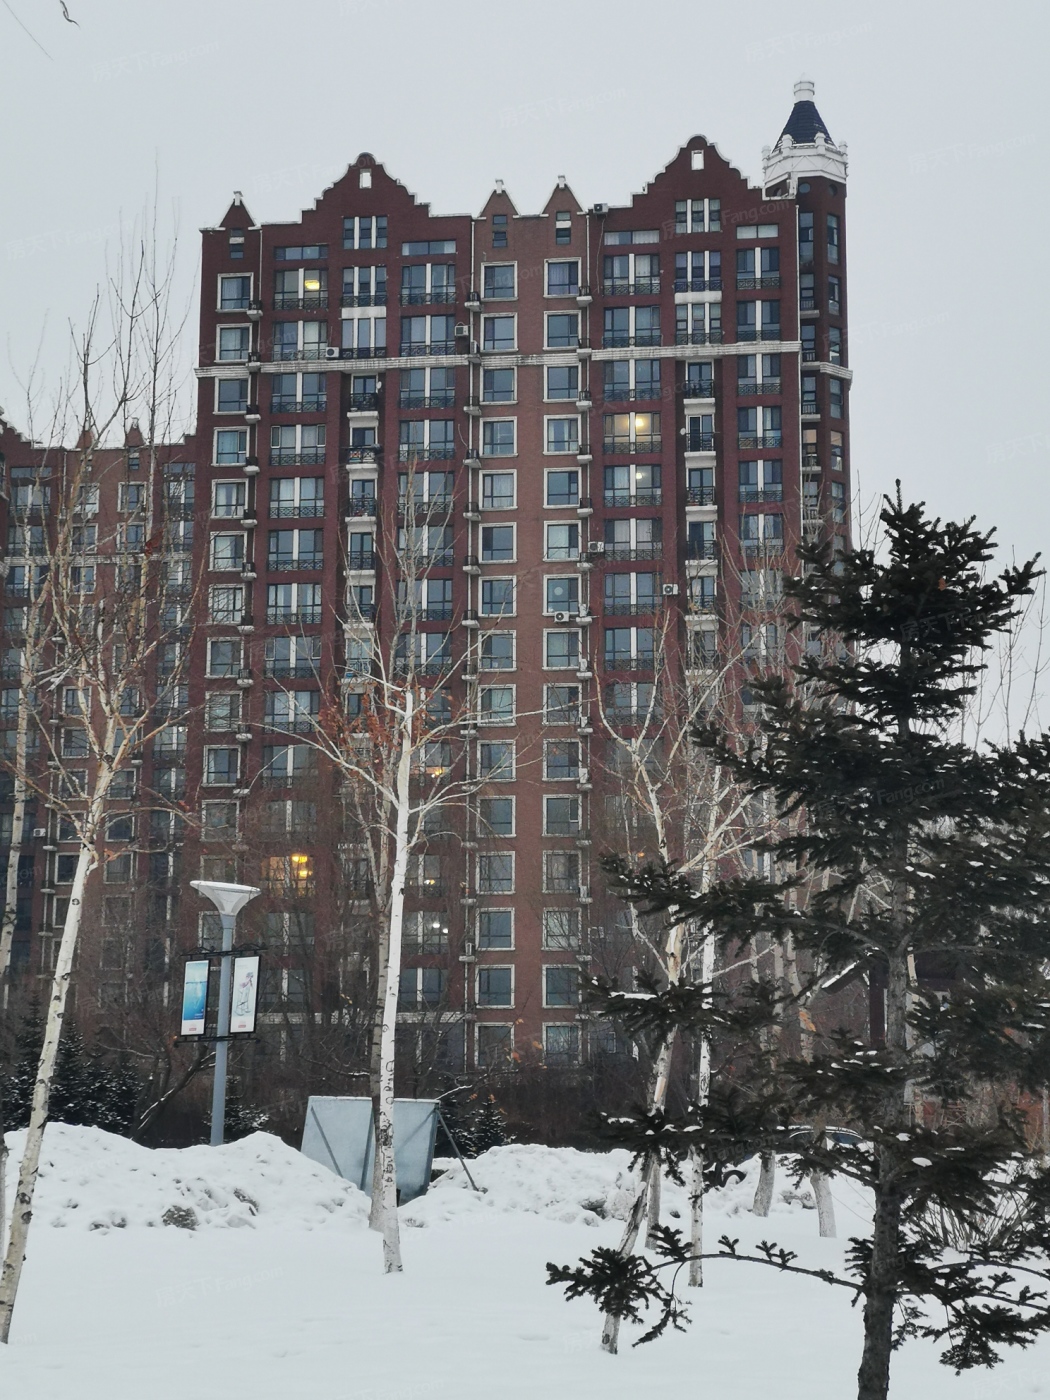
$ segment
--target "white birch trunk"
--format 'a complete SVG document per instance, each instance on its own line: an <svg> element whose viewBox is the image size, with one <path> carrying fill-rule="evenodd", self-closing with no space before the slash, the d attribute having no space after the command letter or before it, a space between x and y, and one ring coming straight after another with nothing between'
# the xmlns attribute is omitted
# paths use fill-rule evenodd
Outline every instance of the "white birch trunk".
<svg viewBox="0 0 1050 1400"><path fill-rule="evenodd" d="M647 1184L651 1163L647 1159L642 1165L642 1181L626 1225L619 1252L624 1258L632 1253L637 1240L645 1210L647 1198ZM610 1313L605 1313L601 1343L602 1349L610 1354L616 1354L618 1350L618 1338L620 1326L620 1318Z"/></svg>
<svg viewBox="0 0 1050 1400"><path fill-rule="evenodd" d="M385 1273L402 1271L397 1203L396 1167L393 1134L393 1117L397 1006L402 953L405 890L409 858L410 787L413 750L413 691L406 686L404 711L401 721L401 747L396 776L396 820L390 903L386 977L381 1012L378 1088L374 1101L375 1155L373 1182L372 1218L382 1231Z"/></svg>
<svg viewBox="0 0 1050 1400"><path fill-rule="evenodd" d="M691 1170L691 1188L690 1193L692 1256L689 1268L689 1287L703 1286L703 1268L699 1255L702 1249L704 1196L702 1188L703 1178L703 1157L695 1148L690 1154ZM701 1109L708 1101L710 1093L711 1063L710 1041L706 1037L701 1040L697 1092L697 1102ZM701 959L701 983L708 987L713 979L715 949L713 935L707 931L703 937Z"/></svg>
<svg viewBox="0 0 1050 1400"><path fill-rule="evenodd" d="M776 1173L776 1156L774 1152L761 1153L760 1172L751 1213L762 1218L769 1217L775 1185Z"/></svg>
<svg viewBox="0 0 1050 1400"><path fill-rule="evenodd" d="M48 1118L50 1093L63 1026L74 957L80 929L86 880L95 863L92 850L82 845L79 855L67 913L54 970L43 1041L33 1093L29 1125L13 1204L10 1235L0 1277L0 1342L7 1343L26 1249L44 1132ZM91 816L91 829L96 830L103 797L96 795Z"/></svg>
<svg viewBox="0 0 1050 1400"><path fill-rule="evenodd" d="M19 859L24 836L27 790L26 778L28 745L30 684L24 652L21 667L19 710L16 743L11 841L7 866L4 904L0 929L0 980L3 986L3 1001L5 1009L8 1001L13 937L17 914L17 884Z"/></svg>
<svg viewBox="0 0 1050 1400"><path fill-rule="evenodd" d="M836 1238L836 1222L833 1197L830 1188L830 1179L823 1173L815 1170L810 1173L810 1180L816 1204L818 1216L819 1233L821 1238Z"/></svg>

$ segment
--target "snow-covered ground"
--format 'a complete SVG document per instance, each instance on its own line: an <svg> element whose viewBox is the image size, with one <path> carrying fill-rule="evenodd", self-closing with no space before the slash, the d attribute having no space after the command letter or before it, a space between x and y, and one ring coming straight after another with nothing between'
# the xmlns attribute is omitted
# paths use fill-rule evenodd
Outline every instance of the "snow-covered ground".
<svg viewBox="0 0 1050 1400"><path fill-rule="evenodd" d="M704 1290L692 1293L692 1327L635 1350L628 1344L638 1330L627 1326L617 1358L599 1352L597 1310L545 1285L546 1261L571 1262L597 1245L615 1243L630 1193L626 1156L518 1146L494 1149L470 1165L483 1194L472 1192L460 1167L452 1163L426 1196L402 1208L405 1274L383 1277L380 1238L367 1230L364 1195L270 1136L261 1133L226 1147L153 1152L97 1130L52 1125L47 1132L37 1210L10 1348L0 1349L0 1391L14 1400L263 1400L320 1395L329 1400L458 1400L478 1394L548 1400L624 1400L669 1393L712 1400L848 1400L854 1392L860 1325L844 1291L747 1264L709 1263ZM970 1400L1050 1394L1050 1344L1012 1355L994 1372L958 1378L937 1363L935 1350L917 1342L895 1357L893 1395L901 1400ZM726 1231L746 1244L770 1237L796 1250L805 1264L836 1265L843 1244L818 1239L815 1213L783 1177L771 1219L756 1221L748 1212L754 1180L730 1188L708 1204L709 1241ZM865 1203L847 1184L835 1188L841 1236L865 1225ZM664 1209L684 1217L684 1193L669 1184ZM8 1138L16 1162L22 1135Z"/></svg>

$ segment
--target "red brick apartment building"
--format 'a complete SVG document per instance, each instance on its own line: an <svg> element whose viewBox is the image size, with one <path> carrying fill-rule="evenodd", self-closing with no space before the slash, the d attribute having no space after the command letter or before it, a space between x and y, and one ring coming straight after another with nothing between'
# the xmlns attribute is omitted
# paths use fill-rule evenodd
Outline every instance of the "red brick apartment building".
<svg viewBox="0 0 1050 1400"><path fill-rule="evenodd" d="M203 231L196 438L159 452L155 488L168 524L164 547L192 605L184 636L192 654L184 682L157 695L186 718L143 762L140 783L186 805L185 831L138 830L123 870L127 886L101 885L101 927L117 915L149 931L150 950L109 954L100 994L118 1001L128 980L164 976L197 935L197 899L186 886L198 873L264 883L246 924L269 951L268 1016L280 1026L341 1014L361 972L328 937L348 910L348 859L335 826L338 783L312 755L307 735L326 704L353 705L373 653L400 630L406 604L416 609L415 664L456 707L466 771L492 778L415 857L402 1003L406 1027L438 1008L441 1060L452 1069L484 1068L507 1054L572 1065L601 1049L576 1007L576 971L594 966L596 932L617 918L598 869L607 733L598 711L629 728L657 683L709 669L734 641L725 630L746 627L745 652L766 624L748 612L747 580L805 535L847 547L850 492L845 215L846 159L814 107L812 84L798 83L789 119L753 186L703 137L693 137L629 205L582 208L562 178L539 214L521 214L498 185L477 217L434 215L367 153L293 222L256 225L239 193L217 226ZM20 853L16 966L46 968L70 854L41 803ZM15 527L33 509L46 529L40 454L5 426L6 510ZM133 438L94 503L113 540L142 492ZM9 530L4 685L17 673L17 594L33 561L16 557L25 532ZM425 563L408 599L398 596L398 554L409 538Z"/></svg>

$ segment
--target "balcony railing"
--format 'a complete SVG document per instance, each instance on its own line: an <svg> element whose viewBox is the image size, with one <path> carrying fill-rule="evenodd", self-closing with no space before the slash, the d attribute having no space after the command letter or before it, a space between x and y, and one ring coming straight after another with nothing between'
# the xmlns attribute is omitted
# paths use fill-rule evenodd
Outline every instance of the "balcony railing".
<svg viewBox="0 0 1050 1400"><path fill-rule="evenodd" d="M621 561L633 561L658 559L663 557L664 546L662 540L657 542L631 545L611 543L606 542L603 556L606 560Z"/></svg>
<svg viewBox="0 0 1050 1400"><path fill-rule="evenodd" d="M388 292L384 292L353 294L343 294L340 300L340 306L345 307L386 306L388 301Z"/></svg>
<svg viewBox="0 0 1050 1400"><path fill-rule="evenodd" d="M283 733L310 734L316 731L319 716L285 716L265 715L263 723L267 730Z"/></svg>
<svg viewBox="0 0 1050 1400"><path fill-rule="evenodd" d="M295 346L273 345L271 357L273 361L294 361L315 360L325 358L328 347L327 343L318 342L301 347Z"/></svg>
<svg viewBox="0 0 1050 1400"><path fill-rule="evenodd" d="M743 396L754 395L777 394L781 393L781 380L777 378L760 381L753 379L738 379L737 384L737 394Z"/></svg>
<svg viewBox="0 0 1050 1400"><path fill-rule="evenodd" d="M817 309L816 299L813 297L801 297L799 304L801 311L813 311Z"/></svg>
<svg viewBox="0 0 1050 1400"><path fill-rule="evenodd" d="M370 411L377 411L379 407L379 397L377 393L356 393L349 396L348 405L349 411L361 412Z"/></svg>
<svg viewBox="0 0 1050 1400"><path fill-rule="evenodd" d="M351 497L347 507L347 516L355 518L375 518L377 511L377 499L373 496L367 497Z"/></svg>
<svg viewBox="0 0 1050 1400"><path fill-rule="evenodd" d="M738 447L759 449L770 448L782 448L782 432L768 432L758 434L738 434Z"/></svg>
<svg viewBox="0 0 1050 1400"><path fill-rule="evenodd" d="M661 488L652 490L626 491L604 491L604 505L608 508L627 508L647 506L658 506L662 504L663 497Z"/></svg>
<svg viewBox="0 0 1050 1400"><path fill-rule="evenodd" d="M268 607L266 613L266 620L267 624L317 625L321 623L322 617L322 611L320 607L287 608L277 607Z"/></svg>
<svg viewBox="0 0 1050 1400"><path fill-rule="evenodd" d="M279 503L271 502L269 506L269 515L271 519L318 518L322 518L324 514L324 504L322 499L297 503Z"/></svg>
<svg viewBox="0 0 1050 1400"><path fill-rule="evenodd" d="M763 539L753 538L741 539L740 544L741 550L750 554L762 552L768 555L779 555L783 553L784 547L784 541L782 537L769 537Z"/></svg>
<svg viewBox="0 0 1050 1400"><path fill-rule="evenodd" d="M348 557L347 566L349 570L366 571L374 571L376 555L373 550L351 551Z"/></svg>
<svg viewBox="0 0 1050 1400"><path fill-rule="evenodd" d="M715 398L715 388L713 379L699 381L686 379L682 386L682 394L684 398L711 399Z"/></svg>
<svg viewBox="0 0 1050 1400"><path fill-rule="evenodd" d="M710 615L717 612L717 599L713 596L705 596L703 597L690 597L688 601L689 611L694 614Z"/></svg>
<svg viewBox="0 0 1050 1400"><path fill-rule="evenodd" d="M400 294L400 305L451 305L455 303L456 299L455 289L454 288L441 288L429 291L402 290Z"/></svg>
<svg viewBox="0 0 1050 1400"><path fill-rule="evenodd" d="M455 447L451 445L429 446L401 443L398 449L398 462L442 460L451 460L455 455Z"/></svg>
<svg viewBox="0 0 1050 1400"><path fill-rule="evenodd" d="M327 408L327 395L309 396L303 399L297 399L288 396L272 395L270 403L271 413L325 412Z"/></svg>
<svg viewBox="0 0 1050 1400"><path fill-rule="evenodd" d="M617 725L634 726L646 723L650 719L650 711L645 708L617 707L607 708L606 715L610 722ZM659 706L654 706L651 713L651 717L655 720L662 719L662 711Z"/></svg>
<svg viewBox="0 0 1050 1400"><path fill-rule="evenodd" d="M695 560L715 560L718 556L718 542L713 540L687 540L685 550L685 558Z"/></svg>
<svg viewBox="0 0 1050 1400"><path fill-rule="evenodd" d="M323 568L323 555L318 553L296 555L288 554L272 554L267 557L267 569L271 572L279 572L305 570L319 570Z"/></svg>
<svg viewBox="0 0 1050 1400"><path fill-rule="evenodd" d="M342 448L340 454L340 460L345 465L376 465L380 459L381 449L379 444L369 444L362 446Z"/></svg>
<svg viewBox="0 0 1050 1400"><path fill-rule="evenodd" d="M779 288L781 284L780 273L757 276L744 276L738 275L736 281L737 290L753 290Z"/></svg>
<svg viewBox="0 0 1050 1400"><path fill-rule="evenodd" d="M449 408L455 406L455 390L447 390L436 394L426 395L403 391L399 395L399 407L407 409L420 409Z"/></svg>
<svg viewBox="0 0 1050 1400"><path fill-rule="evenodd" d="M412 674L420 676L437 676L445 674L452 668L453 662L450 656L429 658L425 660L402 657L395 658L393 665L394 672L399 675Z"/></svg>
<svg viewBox="0 0 1050 1400"><path fill-rule="evenodd" d="M604 660L605 669L609 670L629 672L650 671L654 670L655 658L653 652L646 652L636 655L627 655L620 653L606 654Z"/></svg>
<svg viewBox="0 0 1050 1400"><path fill-rule="evenodd" d="M746 503L759 503L778 502L783 500L783 486L779 484L761 488L740 486L739 491L739 501Z"/></svg>
<svg viewBox="0 0 1050 1400"><path fill-rule="evenodd" d="M626 332L612 331L604 332L602 340L602 348L617 348L662 345L661 332L658 328L653 330L636 332L633 336Z"/></svg>
<svg viewBox="0 0 1050 1400"><path fill-rule="evenodd" d="M339 359L357 359L361 360L383 358L388 357L388 351L386 345L368 346L360 346L344 347L339 348Z"/></svg>
<svg viewBox="0 0 1050 1400"><path fill-rule="evenodd" d="M713 505L715 498L713 485L699 488L689 488L686 492L686 503L693 505Z"/></svg>
<svg viewBox="0 0 1050 1400"><path fill-rule="evenodd" d="M709 330L693 329L677 329L675 336L675 345L694 345L721 344L723 340L723 333L721 327L713 327Z"/></svg>
<svg viewBox="0 0 1050 1400"><path fill-rule="evenodd" d="M603 294L608 296L631 295L650 295L659 293L661 288L661 277L659 275L646 278L638 278L633 282L628 279L614 278L603 279Z"/></svg>
<svg viewBox="0 0 1050 1400"><path fill-rule="evenodd" d="M273 310L315 310L328 308L328 296L326 292L300 297L296 294L275 294L273 301Z"/></svg>
<svg viewBox="0 0 1050 1400"><path fill-rule="evenodd" d="M720 277L707 279L701 278L675 278L674 287L675 292L696 291L717 291L722 289L722 279Z"/></svg>
<svg viewBox="0 0 1050 1400"><path fill-rule="evenodd" d="M316 679L320 663L319 659L312 661L303 661L291 663L268 661L264 663L264 675L276 679Z"/></svg>
<svg viewBox="0 0 1050 1400"><path fill-rule="evenodd" d="M800 413L804 416L819 416L820 411L818 401L814 398L807 398L802 400Z"/></svg>
<svg viewBox="0 0 1050 1400"><path fill-rule="evenodd" d="M413 621L419 622L424 621L431 622L450 621L453 616L453 604L414 605L406 601L399 601L396 609L398 621L403 624Z"/></svg>
<svg viewBox="0 0 1050 1400"><path fill-rule="evenodd" d="M453 507L454 499L450 494L437 494L426 500L415 500L408 502L402 497L398 502L398 515L403 518L408 514L415 518L447 515Z"/></svg>
<svg viewBox="0 0 1050 1400"><path fill-rule="evenodd" d="M326 450L323 446L298 451L290 450L283 450L271 451L268 464L276 466L324 465Z"/></svg>
<svg viewBox="0 0 1050 1400"><path fill-rule="evenodd" d="M657 401L663 396L659 387L648 390L642 390L627 388L611 388L607 387L604 391L603 397L605 402L636 402Z"/></svg>
<svg viewBox="0 0 1050 1400"><path fill-rule="evenodd" d="M402 342L400 348L400 356L405 357L414 357L432 355L451 355L455 353L455 340L450 340L429 342Z"/></svg>
<svg viewBox="0 0 1050 1400"><path fill-rule="evenodd" d="M713 452L715 448L715 434L690 432L686 440L685 450L692 453L703 452Z"/></svg>
<svg viewBox="0 0 1050 1400"><path fill-rule="evenodd" d="M646 616L655 613L660 604L660 599L655 595L632 601L614 600L605 599L603 606L603 611L605 616Z"/></svg>
<svg viewBox="0 0 1050 1400"><path fill-rule="evenodd" d="M607 454L638 454L660 452L662 445L662 434L639 434L633 439L626 437L607 437L603 439L603 451Z"/></svg>
<svg viewBox="0 0 1050 1400"><path fill-rule="evenodd" d="M750 326L737 326L736 338L738 342L779 341L781 337L781 328L779 324L765 324L760 327Z"/></svg>

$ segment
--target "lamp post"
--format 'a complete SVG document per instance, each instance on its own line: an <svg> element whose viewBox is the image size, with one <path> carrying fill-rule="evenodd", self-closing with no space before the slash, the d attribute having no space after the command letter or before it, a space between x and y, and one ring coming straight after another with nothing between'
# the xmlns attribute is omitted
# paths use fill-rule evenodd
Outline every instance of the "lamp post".
<svg viewBox="0 0 1050 1400"><path fill-rule="evenodd" d="M249 901L261 892L257 887L212 881L190 881L192 887L214 904L220 915L222 930L220 985L212 1101L210 1144L214 1146L222 1145L224 1137L232 971L232 955L236 916Z"/></svg>

